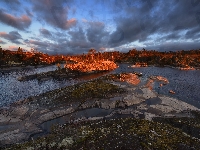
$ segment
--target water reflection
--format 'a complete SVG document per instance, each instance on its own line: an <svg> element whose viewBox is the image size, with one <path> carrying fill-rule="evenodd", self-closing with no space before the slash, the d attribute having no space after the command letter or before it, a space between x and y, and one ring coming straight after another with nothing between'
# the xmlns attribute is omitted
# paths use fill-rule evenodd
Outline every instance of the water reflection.
<svg viewBox="0 0 200 150"><path fill-rule="evenodd" d="M28 81L22 82L18 81L17 78L22 76L29 75L37 73L52 71L57 69L58 68L54 65L55 66L51 66L40 68L29 68L18 70L11 71L7 70L6 72L1 70L0 73L0 90L1 88L0 95L0 107L4 106L8 106L11 103L17 100L21 100L26 98L30 96L34 96L48 91L60 88L67 86L72 85L92 79L97 78L108 73L109 72L105 72L94 74L86 75L81 77L81 78L65 80L57 80L51 79L47 80L39 81L36 79Z"/></svg>
<svg viewBox="0 0 200 150"><path fill-rule="evenodd" d="M85 75L78 78L80 80L88 80L92 79L97 78L110 73L110 71L104 71L106 72L101 72L93 74Z"/></svg>
<svg viewBox="0 0 200 150"><path fill-rule="evenodd" d="M91 109L86 109L82 110L60 117L47 121L41 124L40 126L42 130L42 132L34 134L30 136L29 140L31 139L35 139L39 137L41 137L51 132L51 130L52 126L58 124L60 125L72 122L79 118L79 119L82 118L82 119L92 117L103 117L108 115L114 110L112 109L107 109L93 108L89 108Z"/></svg>
<svg viewBox="0 0 200 150"><path fill-rule="evenodd" d="M71 114L56 118L52 120L47 121L42 124L41 125L42 129L48 131L46 132L50 132L51 130L51 126L55 124L62 124L67 123L71 121L73 121L79 118L83 118L96 117L103 117L110 114L113 110L111 109L105 110L107 109L93 108L89 108L91 109L87 109L72 113Z"/></svg>

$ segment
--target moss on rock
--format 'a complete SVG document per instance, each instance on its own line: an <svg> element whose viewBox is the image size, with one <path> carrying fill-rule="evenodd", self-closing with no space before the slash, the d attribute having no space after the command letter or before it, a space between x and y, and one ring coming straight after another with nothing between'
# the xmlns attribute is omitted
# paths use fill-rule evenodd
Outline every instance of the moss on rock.
<svg viewBox="0 0 200 150"><path fill-rule="evenodd" d="M158 122L150 121L140 119L126 118L121 119L99 120L86 122L82 122L78 124L69 124L56 126L52 129L52 133L45 138L41 138L35 141L31 141L23 144L17 145L12 146L11 149L24 149L28 148L33 147L37 149L45 148L52 149L54 148L59 149L109 149L132 149L133 147L137 149L180 149L184 146L185 149L189 149L192 147L197 150L200 146L200 143L198 139L195 139L190 136L186 135L182 130L174 127L168 124Z"/></svg>

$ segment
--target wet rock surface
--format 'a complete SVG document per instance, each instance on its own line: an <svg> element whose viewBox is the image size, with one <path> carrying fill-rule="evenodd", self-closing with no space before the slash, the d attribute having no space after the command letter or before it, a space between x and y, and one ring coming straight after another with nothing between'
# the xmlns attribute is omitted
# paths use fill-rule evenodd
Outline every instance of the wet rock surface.
<svg viewBox="0 0 200 150"><path fill-rule="evenodd" d="M161 117L192 117L183 112L196 111L200 111L195 107L177 99L158 94L150 89L144 86L138 86L127 84L129 85L124 84L122 87L126 90L126 93L117 96L113 96L102 98L97 98L85 100L83 101L66 103L61 106L59 105L53 107L42 105L37 104L38 98L34 99L35 97L30 101L25 100L25 102L22 101L17 103L6 110L6 109L0 111L0 141L1 145L7 145L25 141L28 140L31 135L42 132L45 129L41 127L42 123L64 116L80 112L79 118L72 118L68 121L78 122L82 120L93 120L117 118L120 116L126 117L126 115L135 118L150 120ZM99 112L94 115L90 110L96 108L100 109ZM112 81L111 83L116 85L120 85L119 82ZM85 115L83 110L88 110L88 115ZM110 110L110 113L108 115L105 110Z"/></svg>

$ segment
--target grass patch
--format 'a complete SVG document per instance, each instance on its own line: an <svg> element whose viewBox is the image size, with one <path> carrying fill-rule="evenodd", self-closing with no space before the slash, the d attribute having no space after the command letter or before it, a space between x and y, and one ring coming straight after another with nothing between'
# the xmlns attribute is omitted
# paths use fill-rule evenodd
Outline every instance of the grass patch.
<svg viewBox="0 0 200 150"><path fill-rule="evenodd" d="M183 149L189 149L192 147L197 150L200 146L199 141L190 137L185 134L179 129L175 128L172 125L156 122L139 119L127 118L122 119L104 120L99 120L87 122L83 122L78 124L72 124L56 126L52 129L52 134L45 138L41 138L33 143L34 142L29 142L19 145L12 146L11 150L12 149L24 149L28 147L33 147L37 149L37 146L40 146L40 148L57 149L85 149L139 149ZM67 137L73 140L73 144L64 144L63 141ZM52 147L50 144L53 143L58 143Z"/></svg>
<svg viewBox="0 0 200 150"><path fill-rule="evenodd" d="M70 90L66 89L67 91L64 95L55 99L55 101L59 102L63 102L65 101L67 102L72 101L70 102L76 101L83 102L88 99L97 98L105 98L109 95L113 93L120 93L124 92L124 90L115 85L102 81L104 80L97 79L99 80L96 80L88 82L81 84L76 85L72 87L68 87L70 88Z"/></svg>
<svg viewBox="0 0 200 150"><path fill-rule="evenodd" d="M100 79L95 79L97 80L89 81L84 83L78 84L72 86L68 86L63 88L58 89L47 92L34 97L30 97L28 98L30 103L37 103L44 106L51 106L55 105L58 106L64 104L64 103L69 104L73 102L78 102L82 103L89 99L98 98L105 98L109 96L111 96L116 93L120 94L125 92L125 90L115 85L109 83L104 80Z"/></svg>
<svg viewBox="0 0 200 150"><path fill-rule="evenodd" d="M158 122L168 124L176 128L182 129L181 130L189 135L200 139L200 113L196 111L192 111L190 112L193 117L194 115L194 118L183 117L181 118L154 118L153 120Z"/></svg>

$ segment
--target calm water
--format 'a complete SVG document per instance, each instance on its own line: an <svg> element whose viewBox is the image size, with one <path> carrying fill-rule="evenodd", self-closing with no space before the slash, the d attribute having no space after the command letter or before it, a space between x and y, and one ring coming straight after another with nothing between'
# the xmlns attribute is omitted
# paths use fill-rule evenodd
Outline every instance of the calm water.
<svg viewBox="0 0 200 150"><path fill-rule="evenodd" d="M107 73L99 73L94 75L82 76L81 78L73 80L72 79L68 80L64 80L60 81L51 79L46 81L38 81L37 79L23 82L18 81L17 78L22 76L29 75L37 73L46 72L56 70L57 66L53 65L54 66L49 66L41 68L36 68L24 69L12 71L4 71L0 70L0 107L4 107L9 106L9 104L15 101L24 99L30 96L34 96L51 90L71 85L88 80L99 77Z"/></svg>
<svg viewBox="0 0 200 150"><path fill-rule="evenodd" d="M123 72L133 72L131 71L142 72L143 74L143 78L146 78L152 75L159 75L165 77L169 80L169 84L166 85L162 87L159 87L159 83L155 84L154 90L155 90L160 94L168 95L172 97L174 97L200 108L200 70L193 70L185 71L167 67L151 67L135 68L127 67L130 65L126 64L121 64L120 67L115 70L116 73ZM170 95L169 90L171 90L175 91L175 94L171 94Z"/></svg>
<svg viewBox="0 0 200 150"><path fill-rule="evenodd" d="M51 71L56 69L56 66L47 66L49 67L26 69L24 69L3 73L0 70L0 107L7 106L11 103L17 100L21 100L31 95L37 95L41 93L62 87L75 84L82 81L87 80L101 76L102 74L93 75L82 77L81 79L57 81L52 79L51 80L39 82L38 80L34 80L23 82L17 81L17 78L21 76L33 74L43 72ZM111 73L127 72L131 72L135 71L143 73L143 80L152 75L160 75L166 77L170 83L165 86L159 88L158 84L159 83L155 84L155 89L158 93L172 96L191 104L196 106L196 107L200 108L200 97L199 93L200 89L200 70L190 71L183 71L166 67L164 68L157 67L137 68L133 68L129 67L128 68L129 64L120 64L119 67ZM173 95L168 93L170 89L177 93Z"/></svg>

